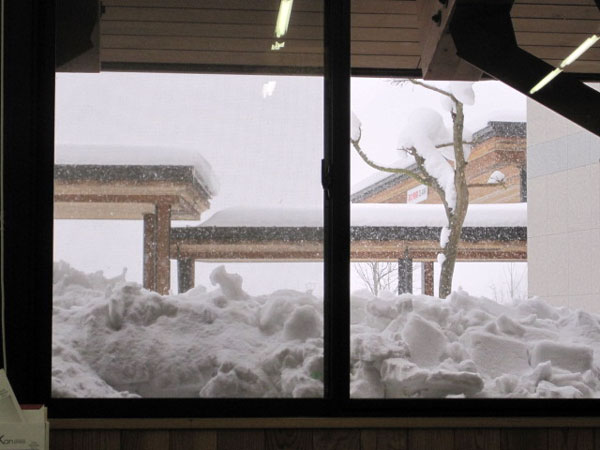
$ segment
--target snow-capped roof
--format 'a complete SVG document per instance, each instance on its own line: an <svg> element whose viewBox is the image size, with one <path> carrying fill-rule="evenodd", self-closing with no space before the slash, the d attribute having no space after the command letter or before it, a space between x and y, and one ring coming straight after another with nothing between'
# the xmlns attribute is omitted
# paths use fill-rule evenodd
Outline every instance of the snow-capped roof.
<svg viewBox="0 0 600 450"><path fill-rule="evenodd" d="M319 208L268 208L232 207L218 212L199 226L209 227L319 227L323 225L323 211ZM447 221L442 204L365 204L351 204L351 226L368 226L441 227L446 225ZM527 227L527 203L512 203L510 204L474 204L470 205L465 221L464 227Z"/></svg>
<svg viewBox="0 0 600 450"><path fill-rule="evenodd" d="M377 171L352 186L351 193L354 194L359 192L388 178L393 177L397 177L398 174L387 172ZM400 168L405 169L410 167L415 164L414 158L407 155L397 160L391 164L382 164L391 168Z"/></svg>
<svg viewBox="0 0 600 450"><path fill-rule="evenodd" d="M495 136L504 137L517 137L522 138L526 137L526 123L517 121L504 121L496 120L494 121L489 121L486 126L480 129L472 135L472 139L480 143ZM380 192L383 187L387 188L387 182L395 184L400 180L406 178L406 176L387 172L375 172L352 186L351 191L354 200L361 200L371 195L376 192ZM415 164L413 157L407 155L388 166L394 168L409 168ZM409 129L420 123L425 127L429 125L430 119L416 117L414 123L409 124ZM412 146L413 142L401 142L399 146ZM444 167L440 160L438 165ZM448 159L447 153L444 157Z"/></svg>
<svg viewBox="0 0 600 450"><path fill-rule="evenodd" d="M88 144L82 145L60 144L55 146L55 164L97 165L118 166L127 165L188 166L194 167L200 180L210 195L217 195L219 188L219 184L210 164L196 149L173 147L122 145L106 145Z"/></svg>

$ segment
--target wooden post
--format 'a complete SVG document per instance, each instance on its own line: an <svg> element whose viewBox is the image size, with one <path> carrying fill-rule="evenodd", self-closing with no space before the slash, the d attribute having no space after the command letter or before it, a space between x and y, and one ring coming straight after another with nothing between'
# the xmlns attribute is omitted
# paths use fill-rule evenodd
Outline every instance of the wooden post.
<svg viewBox="0 0 600 450"><path fill-rule="evenodd" d="M167 203L160 203L156 205L156 291L160 294L168 294L170 287L170 260L169 256L170 244L170 227L171 205Z"/></svg>
<svg viewBox="0 0 600 450"><path fill-rule="evenodd" d="M434 263L431 261L422 262L421 271L422 269L421 277L422 289L422 293L425 295L434 296Z"/></svg>
<svg viewBox="0 0 600 450"><path fill-rule="evenodd" d="M178 293L180 294L186 292L194 287L195 281L195 260L192 258L185 258L183 259L178 259L177 262L178 284Z"/></svg>
<svg viewBox="0 0 600 450"><path fill-rule="evenodd" d="M412 283L412 269L413 259L406 255L402 258L398 259L398 294L408 293L412 293L413 288Z"/></svg>
<svg viewBox="0 0 600 450"><path fill-rule="evenodd" d="M156 214L144 214L143 217L143 287L147 289L155 291L156 289Z"/></svg>

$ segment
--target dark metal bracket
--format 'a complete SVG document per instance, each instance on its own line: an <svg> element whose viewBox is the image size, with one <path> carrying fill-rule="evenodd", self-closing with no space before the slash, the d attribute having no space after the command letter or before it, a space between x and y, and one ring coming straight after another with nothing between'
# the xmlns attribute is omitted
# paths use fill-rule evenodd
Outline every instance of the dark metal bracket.
<svg viewBox="0 0 600 450"><path fill-rule="evenodd" d="M553 81L533 95L529 94L529 90L553 69L554 67L520 48L517 44L510 14L512 0L487 2L465 0L456 2L454 12L449 27L459 57L492 76L595 134L600 136L600 93L589 87L572 75L564 72L557 76Z"/></svg>

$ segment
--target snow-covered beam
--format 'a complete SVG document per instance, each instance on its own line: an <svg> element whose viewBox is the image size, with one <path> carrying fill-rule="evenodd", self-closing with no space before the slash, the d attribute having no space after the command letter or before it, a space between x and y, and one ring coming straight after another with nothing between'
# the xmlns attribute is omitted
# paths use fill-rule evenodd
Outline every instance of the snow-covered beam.
<svg viewBox="0 0 600 450"><path fill-rule="evenodd" d="M170 254L177 259L187 259L224 262L229 261L323 261L323 229L319 227L201 227L176 227L171 229L171 245ZM352 227L351 259L355 262L364 261L395 261L405 256L416 261L435 261L440 250L439 245L440 227L404 227L390 226L388 227ZM457 259L461 261L522 261L527 259L526 227L471 227L462 230Z"/></svg>

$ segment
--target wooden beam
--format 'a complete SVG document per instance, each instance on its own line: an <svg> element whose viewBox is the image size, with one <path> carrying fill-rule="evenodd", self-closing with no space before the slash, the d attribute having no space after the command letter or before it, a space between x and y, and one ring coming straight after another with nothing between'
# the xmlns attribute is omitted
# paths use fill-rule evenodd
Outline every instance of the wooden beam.
<svg viewBox="0 0 600 450"><path fill-rule="evenodd" d="M481 78L483 72L457 56L453 40L448 31L448 25L451 20L456 0L448 0L445 5L438 0L418 0L418 20L420 32L421 52L421 67L424 79L435 80L455 80L476 81Z"/></svg>
<svg viewBox="0 0 600 450"><path fill-rule="evenodd" d="M193 288L195 284L195 260L191 258L181 258L177 260L178 286L178 294L184 293Z"/></svg>
<svg viewBox="0 0 600 450"><path fill-rule="evenodd" d="M405 293L413 293L412 273L413 265L413 260L408 256L408 252L406 252L405 256L398 259L398 279L397 292L399 295Z"/></svg>
<svg viewBox="0 0 600 450"><path fill-rule="evenodd" d="M422 269L421 275L422 293L425 295L434 296L434 261L425 261L421 263Z"/></svg>
<svg viewBox="0 0 600 450"><path fill-rule="evenodd" d="M100 28L99 23L100 19L100 5L98 0L61 0L56 3L56 49L55 59L57 72L85 72L96 73L100 71Z"/></svg>
<svg viewBox="0 0 600 450"><path fill-rule="evenodd" d="M108 194L57 194L53 197L55 202L69 202L92 203L150 203L154 204L161 203L165 203L174 204L178 202L178 197L173 195L130 195Z"/></svg>
<svg viewBox="0 0 600 450"><path fill-rule="evenodd" d="M143 219L143 287L150 290L156 291L156 214L144 214Z"/></svg>
<svg viewBox="0 0 600 450"><path fill-rule="evenodd" d="M161 294L165 295L169 293L170 285L170 233L171 211L171 205L168 203L160 203L156 205L156 291Z"/></svg>
<svg viewBox="0 0 600 450"><path fill-rule="evenodd" d="M323 261L322 243L316 242L293 243L289 242L242 242L220 243L215 242L195 243L174 242L172 252L182 258L211 261ZM428 261L435 260L440 251L438 241L353 241L351 247L351 259L356 262L363 261L396 261L404 252L407 248L409 257L416 261ZM458 261L522 261L527 260L526 241L504 242L488 242L473 243L461 241L457 257Z"/></svg>

